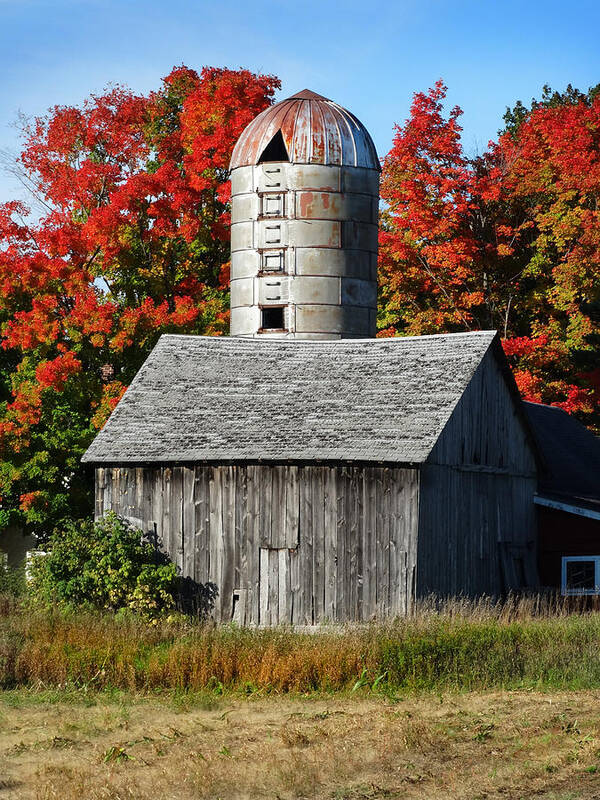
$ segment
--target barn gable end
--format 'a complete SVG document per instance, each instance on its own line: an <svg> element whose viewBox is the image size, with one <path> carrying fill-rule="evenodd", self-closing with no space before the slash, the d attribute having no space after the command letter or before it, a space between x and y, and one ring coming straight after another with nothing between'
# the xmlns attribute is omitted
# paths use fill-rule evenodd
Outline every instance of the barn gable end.
<svg viewBox="0 0 600 800"><path fill-rule="evenodd" d="M418 556L418 592L421 596L431 592L448 595L500 594L508 590L537 585L535 543L535 514L533 500L536 488L536 454L522 406L499 344L495 342L485 355L464 392L422 469Z"/></svg>

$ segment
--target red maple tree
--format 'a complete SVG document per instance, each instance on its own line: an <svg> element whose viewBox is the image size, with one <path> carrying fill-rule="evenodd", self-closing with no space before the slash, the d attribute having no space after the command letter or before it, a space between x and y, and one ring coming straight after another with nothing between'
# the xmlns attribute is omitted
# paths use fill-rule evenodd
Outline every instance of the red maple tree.
<svg viewBox="0 0 600 800"><path fill-rule="evenodd" d="M520 105L518 117L481 157L467 158L461 145L458 107L444 115L445 85L440 81L427 93L416 93L406 125L397 126L393 146L383 163L382 197L386 203L380 233L380 291L379 336L495 328L500 331L520 389L526 399L559 405L595 427L600 426L600 211L600 94L557 96L528 110Z"/></svg>
<svg viewBox="0 0 600 800"><path fill-rule="evenodd" d="M0 205L0 321L3 339L0 360L0 443L2 453L0 527L19 518L47 532L60 517L84 514L90 507L90 481L80 464L80 457L162 332L221 334L228 329L227 276L229 208L228 162L233 145L248 122L271 102L279 79L242 70L206 68L199 73L182 66L169 73L159 90L143 97L119 87L90 98L80 107L58 107L27 125L20 162L24 177L44 211L35 221L21 203Z"/></svg>

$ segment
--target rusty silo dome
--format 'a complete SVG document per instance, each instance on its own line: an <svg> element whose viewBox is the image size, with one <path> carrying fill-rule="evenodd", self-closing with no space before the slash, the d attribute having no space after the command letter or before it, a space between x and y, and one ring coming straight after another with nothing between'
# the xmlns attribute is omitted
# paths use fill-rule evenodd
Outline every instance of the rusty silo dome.
<svg viewBox="0 0 600 800"><path fill-rule="evenodd" d="M230 166L231 170L244 166L255 165L266 160L286 160L298 164L315 164L360 167L379 170L380 166L374 144L366 128L353 114L336 103L310 90L305 90L270 107L257 116L244 130L233 151ZM270 159L268 148L281 148L282 142L288 159Z"/></svg>
<svg viewBox="0 0 600 800"><path fill-rule="evenodd" d="M265 110L246 127L234 149L230 165L232 194L231 227L231 336L307 339L373 338L376 328L378 215L380 166L371 136L356 117L333 101L306 90Z"/></svg>

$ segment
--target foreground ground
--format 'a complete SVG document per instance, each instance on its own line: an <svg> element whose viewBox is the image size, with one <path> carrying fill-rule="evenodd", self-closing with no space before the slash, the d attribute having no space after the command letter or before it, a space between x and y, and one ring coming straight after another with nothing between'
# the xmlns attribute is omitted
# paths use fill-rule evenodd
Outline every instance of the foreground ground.
<svg viewBox="0 0 600 800"><path fill-rule="evenodd" d="M538 798L546 800L587 800L600 797L600 692L537 693L533 692L472 693L391 700L360 692L330 698L179 696L152 698L131 695L43 693L22 690L0 694L0 799L55 798L66 800L177 798L328 798L358 800L365 798L470 798Z"/></svg>

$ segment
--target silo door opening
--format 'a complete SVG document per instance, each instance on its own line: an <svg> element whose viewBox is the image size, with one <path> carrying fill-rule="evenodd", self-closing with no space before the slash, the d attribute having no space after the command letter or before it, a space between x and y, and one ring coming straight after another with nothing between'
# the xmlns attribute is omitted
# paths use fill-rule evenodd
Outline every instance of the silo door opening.
<svg viewBox="0 0 600 800"><path fill-rule="evenodd" d="M264 149L257 163L259 164L267 162L289 162L289 157L281 131L282 130L278 130Z"/></svg>
<svg viewBox="0 0 600 800"><path fill-rule="evenodd" d="M261 325L262 330L285 330L284 315L284 307L277 306L275 307L263 307L261 311L262 316Z"/></svg>

